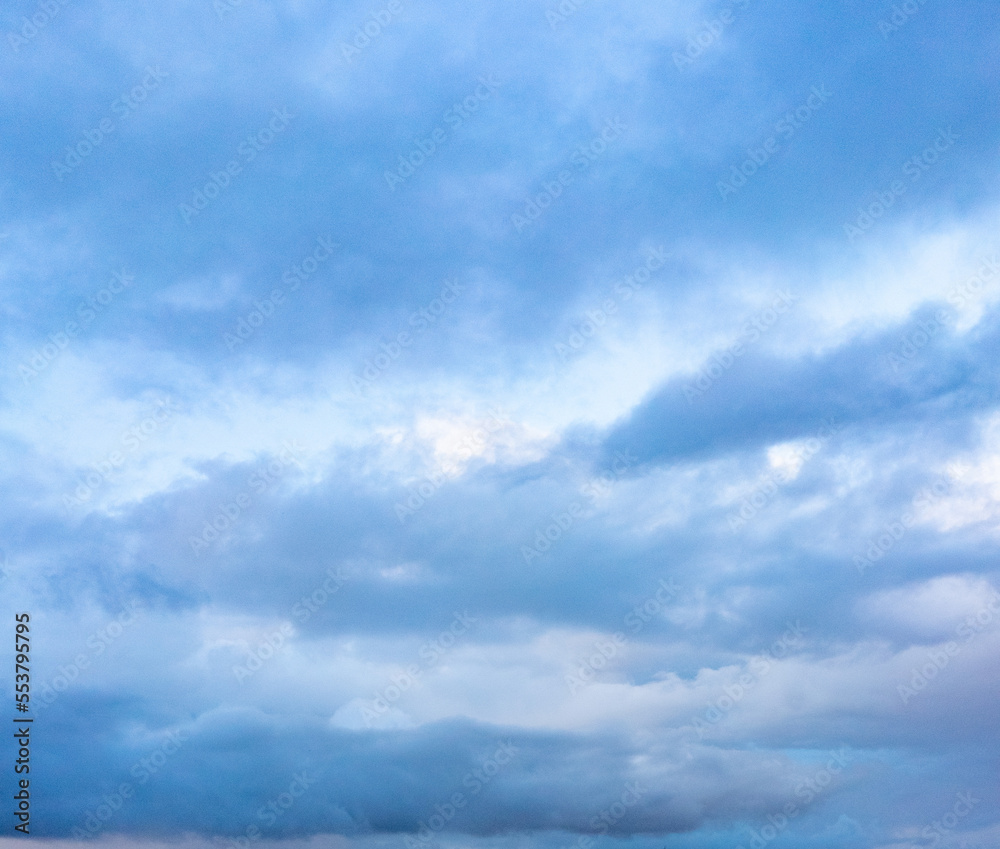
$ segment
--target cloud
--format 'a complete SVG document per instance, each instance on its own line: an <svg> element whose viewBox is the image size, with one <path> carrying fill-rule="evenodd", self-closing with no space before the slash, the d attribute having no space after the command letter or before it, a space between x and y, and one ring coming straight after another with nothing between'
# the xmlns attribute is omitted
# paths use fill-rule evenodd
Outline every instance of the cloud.
<svg viewBox="0 0 1000 849"><path fill-rule="evenodd" d="M772 827L775 845L915 846L961 791L995 795L997 439L997 217L994 35L971 4L925 5L888 30L892 9L744 3L450 3L186 2L157 8L60 4L55 15L30 0L3 14L0 94L11 120L0 157L0 281L4 370L0 376L0 585L10 611L31 611L40 730L33 743L34 838L55 845L82 831L100 843L387 848L420 836L449 849L587 849L746 846ZM953 842L993 840L996 816L983 804L952 831ZM795 113L816 89L829 94L805 121ZM719 183L742 169L747 182L720 198Z"/></svg>

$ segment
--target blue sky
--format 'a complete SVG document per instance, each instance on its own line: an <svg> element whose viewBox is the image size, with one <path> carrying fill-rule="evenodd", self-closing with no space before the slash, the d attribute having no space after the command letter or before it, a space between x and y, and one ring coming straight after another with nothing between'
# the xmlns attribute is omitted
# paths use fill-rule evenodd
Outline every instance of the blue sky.
<svg viewBox="0 0 1000 849"><path fill-rule="evenodd" d="M234 0L120 4L17 0L0 15L0 216L0 482L3 609L32 614L32 839L47 844L88 839L101 846L331 846L352 849L664 849L1000 847L996 804L1000 494L1000 217L997 34L988 2L785 2L345 2Z"/></svg>

